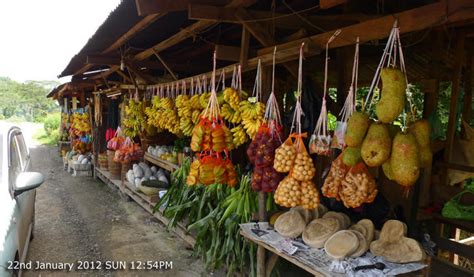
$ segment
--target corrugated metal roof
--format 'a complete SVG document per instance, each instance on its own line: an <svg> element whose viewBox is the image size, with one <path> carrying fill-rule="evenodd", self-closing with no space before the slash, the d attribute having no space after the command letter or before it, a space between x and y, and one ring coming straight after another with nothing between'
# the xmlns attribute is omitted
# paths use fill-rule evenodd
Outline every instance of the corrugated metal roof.
<svg viewBox="0 0 474 277"><path fill-rule="evenodd" d="M118 6L112 11L101 26L97 30L94 35L90 38L84 46L70 61L66 67L58 77L62 77L71 75L85 64L87 55L89 55L93 53L98 54L108 47L113 43L121 36L125 33L140 20L144 18L139 16L136 10L135 0L122 0Z"/></svg>

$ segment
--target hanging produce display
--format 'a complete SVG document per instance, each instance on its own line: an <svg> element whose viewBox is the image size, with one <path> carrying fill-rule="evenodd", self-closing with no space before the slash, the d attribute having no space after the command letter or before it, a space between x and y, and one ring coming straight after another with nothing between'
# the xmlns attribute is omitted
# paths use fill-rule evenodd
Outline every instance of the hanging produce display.
<svg viewBox="0 0 474 277"><path fill-rule="evenodd" d="M292 207L301 206L307 210L316 208L319 202L319 194L312 180L315 174L315 170L313 162L304 145L303 138L307 135L301 133L301 119L302 111L301 104L302 82L302 70L303 48L304 44L302 44L300 51L297 98L295 112L293 119L292 128L290 134L295 126L296 132L291 134L285 143L275 151L275 159L274 166L276 170L284 172L289 171L289 175L282 180L275 191L275 203L284 207Z"/></svg>
<svg viewBox="0 0 474 277"><path fill-rule="evenodd" d="M275 61L273 64L273 71L272 90L266 105L266 109L264 118L264 122L260 127L255 137L250 144L247 150L247 155L251 164L254 166L252 178L252 187L254 191L273 192L275 191L283 177L273 166L275 159L275 151L281 144L281 140L283 128L281 122L278 104L274 92ZM274 62L275 60L275 51L274 53Z"/></svg>
<svg viewBox="0 0 474 277"><path fill-rule="evenodd" d="M327 90L328 73L329 53L329 44L340 34L341 30L337 30L330 38L326 44L325 74L324 83L324 92L322 100L322 104L320 114L315 128L312 136L309 143L310 153L315 153L319 155L328 156L330 155L331 139L327 126L328 119L327 114L326 100Z"/></svg>
<svg viewBox="0 0 474 277"><path fill-rule="evenodd" d="M215 86L216 55L214 52L214 68L211 83L212 87L209 101L198 124L193 129L191 141L191 149L196 152L200 152L198 155L198 160L194 161L191 167L191 172L187 179L187 184L192 185L201 184L205 185L216 184L226 184L232 187L237 184L237 175L229 156L229 150L233 148L233 139L232 134L223 121L220 112Z"/></svg>
<svg viewBox="0 0 474 277"><path fill-rule="evenodd" d="M144 153L139 144L135 144L130 138L131 137L127 137L119 149L115 151L114 161L116 162L123 163L129 163L133 161L137 161L141 159L143 157Z"/></svg>
<svg viewBox="0 0 474 277"><path fill-rule="evenodd" d="M130 99L124 103L126 103L125 108L125 115L122 121L122 128L125 135L126 136L133 138L137 137L142 131L146 122L144 111L143 102L138 99L138 91L136 91L134 97L130 97Z"/></svg>
<svg viewBox="0 0 474 277"><path fill-rule="evenodd" d="M265 105L264 103L260 102L262 96L261 71L261 61L259 60L258 62L256 79L253 91L253 96L247 99L240 102L239 107L242 119L242 125L249 137L253 139L258 131L259 128L264 121Z"/></svg>
<svg viewBox="0 0 474 277"><path fill-rule="evenodd" d="M84 154L92 150L92 145L91 126L89 114L85 112L83 113L73 113L71 117L71 125L69 131L69 136L72 141L72 149L77 153Z"/></svg>
<svg viewBox="0 0 474 277"><path fill-rule="evenodd" d="M167 130L172 133L180 137L183 133L180 127L180 118L179 118L174 97L175 97L175 92L174 87L170 88L168 85L166 92L166 97L163 86L159 87L158 95L152 96L151 107L145 108L145 113L147 117L147 123L150 125L155 127L159 130ZM189 130L186 127L185 130Z"/></svg>

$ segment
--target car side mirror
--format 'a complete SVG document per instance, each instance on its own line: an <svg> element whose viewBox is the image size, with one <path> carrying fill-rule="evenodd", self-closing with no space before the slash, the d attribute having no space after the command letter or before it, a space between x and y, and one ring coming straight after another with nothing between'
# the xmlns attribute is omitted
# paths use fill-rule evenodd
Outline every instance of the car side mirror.
<svg viewBox="0 0 474 277"><path fill-rule="evenodd" d="M16 182L14 190L14 197L16 197L24 192L34 189L38 187L44 182L44 178L42 174L37 172L23 172L18 175L16 179Z"/></svg>

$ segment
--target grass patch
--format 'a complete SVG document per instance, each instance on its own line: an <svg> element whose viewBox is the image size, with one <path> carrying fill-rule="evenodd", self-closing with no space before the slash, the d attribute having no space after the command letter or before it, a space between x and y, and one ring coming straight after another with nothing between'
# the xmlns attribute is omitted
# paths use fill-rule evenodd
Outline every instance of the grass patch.
<svg viewBox="0 0 474 277"><path fill-rule="evenodd" d="M53 133L52 135L48 135L44 129L45 128L40 128L42 129L38 129L33 136L33 138L38 144L45 145L57 145L59 137L60 136L57 136Z"/></svg>

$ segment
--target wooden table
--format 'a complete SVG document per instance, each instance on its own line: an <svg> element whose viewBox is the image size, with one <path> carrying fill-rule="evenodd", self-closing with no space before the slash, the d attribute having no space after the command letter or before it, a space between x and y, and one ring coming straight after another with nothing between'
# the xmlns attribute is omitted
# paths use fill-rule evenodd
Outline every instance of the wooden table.
<svg viewBox="0 0 474 277"><path fill-rule="evenodd" d="M344 275L326 271L320 268L314 268L307 265L294 257L278 251L278 250L271 246L263 242L256 240L249 236L245 232L241 231L240 232L241 235L248 240L264 248L268 251L272 253L272 257L271 255L266 262L266 269L265 276L270 276L271 273L276 262L278 257L283 258L310 273L315 276L344 276ZM263 273L262 276L257 277L263 277Z"/></svg>

